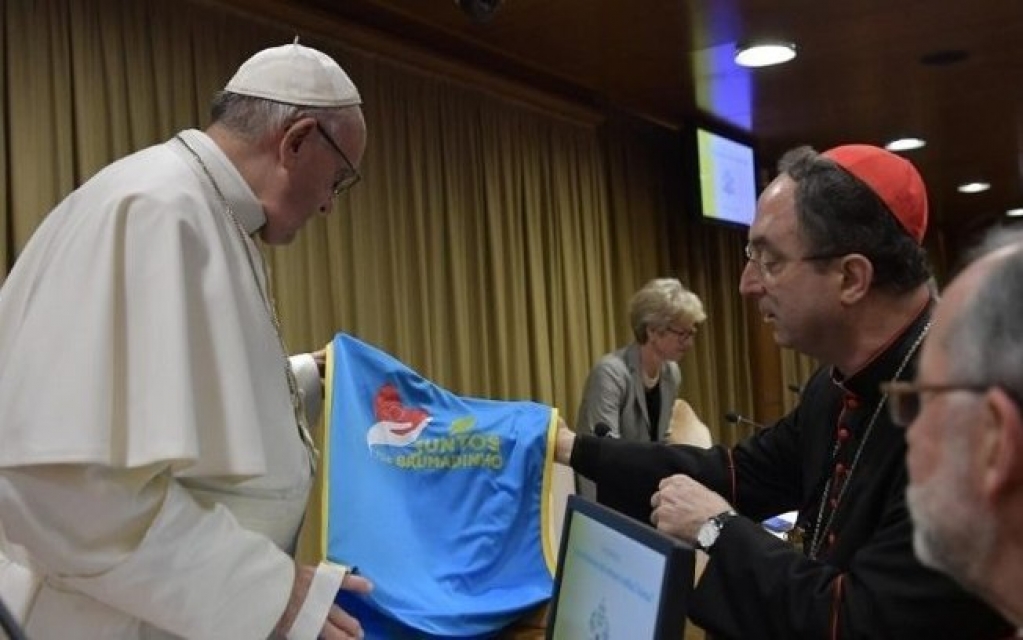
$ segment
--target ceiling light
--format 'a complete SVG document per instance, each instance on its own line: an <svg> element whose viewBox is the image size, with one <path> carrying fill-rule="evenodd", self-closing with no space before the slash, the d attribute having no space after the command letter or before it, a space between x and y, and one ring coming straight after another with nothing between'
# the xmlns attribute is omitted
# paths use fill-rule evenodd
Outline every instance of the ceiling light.
<svg viewBox="0 0 1023 640"><path fill-rule="evenodd" d="M778 41L761 41L737 46L734 60L739 66L756 68L780 64L792 60L796 55L796 45L790 42Z"/></svg>
<svg viewBox="0 0 1023 640"><path fill-rule="evenodd" d="M974 181L961 184L956 188L960 193L973 194L987 191L991 187L990 183L981 181Z"/></svg>
<svg viewBox="0 0 1023 640"><path fill-rule="evenodd" d="M926 146L926 141L920 138L914 137L906 137L893 140L885 144L885 149L894 152L908 151L918 149Z"/></svg>
<svg viewBox="0 0 1023 640"><path fill-rule="evenodd" d="M1013 217L1023 217L1023 207L1016 207L1018 208L1013 208L1006 211L1006 216Z"/></svg>

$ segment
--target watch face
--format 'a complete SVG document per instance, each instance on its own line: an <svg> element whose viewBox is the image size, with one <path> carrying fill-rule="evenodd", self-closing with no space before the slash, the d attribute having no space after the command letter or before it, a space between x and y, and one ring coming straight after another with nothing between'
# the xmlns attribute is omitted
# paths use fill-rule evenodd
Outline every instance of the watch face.
<svg viewBox="0 0 1023 640"><path fill-rule="evenodd" d="M720 531L719 527L715 521L711 520L704 523L698 531L697 536L697 543L701 549L705 549L711 546L716 540Z"/></svg>

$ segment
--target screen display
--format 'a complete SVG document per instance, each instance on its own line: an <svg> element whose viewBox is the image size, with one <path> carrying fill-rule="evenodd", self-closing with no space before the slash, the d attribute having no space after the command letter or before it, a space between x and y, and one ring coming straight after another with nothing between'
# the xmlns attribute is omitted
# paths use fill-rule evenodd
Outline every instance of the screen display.
<svg viewBox="0 0 1023 640"><path fill-rule="evenodd" d="M657 625L662 587L665 577L667 557L582 512L571 513L572 520L563 549L564 555L557 612L551 637L557 640L576 640L582 638L593 638L603 640L649 640L657 638Z"/></svg>
<svg viewBox="0 0 1023 640"><path fill-rule="evenodd" d="M754 217L757 196L755 158L752 146L714 133L705 129L697 128L697 139L700 200L701 213L704 218L747 226L751 225Z"/></svg>

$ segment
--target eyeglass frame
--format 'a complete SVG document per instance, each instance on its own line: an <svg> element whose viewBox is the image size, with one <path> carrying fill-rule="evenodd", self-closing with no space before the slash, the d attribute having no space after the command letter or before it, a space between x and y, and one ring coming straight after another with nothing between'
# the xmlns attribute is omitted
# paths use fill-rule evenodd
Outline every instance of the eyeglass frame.
<svg viewBox="0 0 1023 640"><path fill-rule="evenodd" d="M661 329L679 338L686 340L693 338L697 335L698 331L695 325L692 329L680 330L675 329L670 326L666 326Z"/></svg>
<svg viewBox="0 0 1023 640"><path fill-rule="evenodd" d="M332 186L332 193L334 197L338 197L342 193L348 190L361 181L361 175L338 144L335 141L319 121L314 119L317 130L325 140L341 157L346 165L348 172L347 176L337 179Z"/></svg>
<svg viewBox="0 0 1023 640"><path fill-rule="evenodd" d="M777 271L772 270L777 266L783 266L788 263L806 261L808 262L837 259L849 254L845 253L825 254L813 254L797 257L782 257L768 262L753 256L754 248L752 244L747 243L744 248L744 255L747 262L756 265L759 273L762 278L771 278L777 275Z"/></svg>
<svg viewBox="0 0 1023 640"><path fill-rule="evenodd" d="M908 381L891 381L881 383L880 387L887 400L889 417L894 426L907 427L915 421L924 407L919 397L923 393L941 394L959 391L977 394L982 394L995 387L1003 389L1017 404L1021 404L1013 393L996 384L969 383L920 383ZM912 396L916 399L912 409L908 409L907 396Z"/></svg>

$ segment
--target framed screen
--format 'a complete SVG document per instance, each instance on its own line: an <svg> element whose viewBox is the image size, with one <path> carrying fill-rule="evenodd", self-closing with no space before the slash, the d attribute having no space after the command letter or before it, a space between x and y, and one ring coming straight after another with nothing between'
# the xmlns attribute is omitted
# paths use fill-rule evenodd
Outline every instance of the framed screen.
<svg viewBox="0 0 1023 640"><path fill-rule="evenodd" d="M580 638L599 638L603 640L680 640L685 626L687 600L692 588L694 573L694 551L680 542L622 514L576 495L570 495L566 506L565 529L562 535L553 595L549 608L546 636L547 640L576 640Z"/></svg>
<svg viewBox="0 0 1023 640"><path fill-rule="evenodd" d="M696 141L698 176L698 205L702 219L747 226L752 224L758 195L756 161L754 149L751 143L735 136L727 135L699 125L696 129Z"/></svg>

